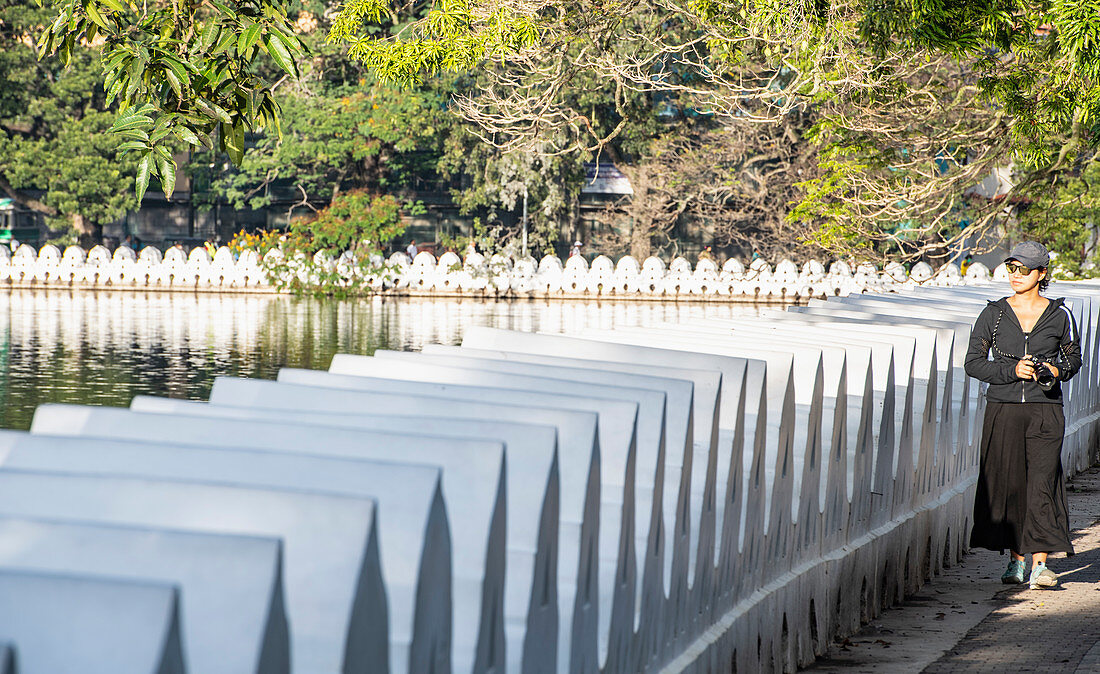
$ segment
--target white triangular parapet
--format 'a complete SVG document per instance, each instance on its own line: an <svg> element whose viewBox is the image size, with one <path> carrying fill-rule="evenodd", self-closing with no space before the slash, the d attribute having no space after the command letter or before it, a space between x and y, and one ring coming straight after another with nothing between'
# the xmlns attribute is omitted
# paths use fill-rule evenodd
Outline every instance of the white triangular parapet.
<svg viewBox="0 0 1100 674"><path fill-rule="evenodd" d="M392 365L379 368L378 377L342 375L284 368L279 375L280 382L332 387L391 394L417 394L426 396L593 412L598 414L598 442L588 445L585 454L567 456L562 443L562 466L563 488L562 520L575 522L581 525L569 532L563 529L561 543L562 600L559 609L562 623L569 626L564 632L573 636L564 639L558 662L568 667L572 657L594 662L598 646L597 607L609 602L613 589L611 582L601 584L598 577L615 574L614 564L600 566L601 560L618 558L609 551L617 550L618 531L599 531L598 524L603 513L619 514L623 503L609 496L605 505L600 504L601 476L622 491L622 471L601 471L600 455L607 454L621 466L625 466L632 453L638 404L621 400L581 396L574 389L564 393L547 393L536 390L520 391L476 383L459 384L412 380ZM586 487L568 489L573 493L584 492L584 501L565 502L566 478L575 485L583 474ZM212 402L222 401L217 382L211 395ZM391 378L383 378L382 373L388 370Z"/></svg>
<svg viewBox="0 0 1100 674"><path fill-rule="evenodd" d="M633 490L634 568L624 559L615 560L616 566L636 576L646 565L648 555L655 556L649 566L659 569L664 564L656 552L665 540L660 531L665 483L666 452L677 454L676 463L680 465L691 446L689 432L692 412L693 384L689 381L637 374L601 370L597 368L512 362L474 356L457 349L442 351L433 349L425 353L375 351L375 357L392 358L402 362L425 362L432 366L454 367L483 372L495 372L532 378L527 382L534 388L546 388L539 379L562 380L573 383L569 387L578 392L596 395L620 395L639 404L637 424ZM600 657L605 666L616 668L618 662L629 661L629 635L633 626L642 588L635 580L634 598L608 612L610 624L608 642ZM627 392L631 389L647 390L665 396L662 402L658 396L632 397ZM605 466L611 466L605 449L603 456ZM608 391L607 386L623 387L621 391ZM588 388L589 384L597 384L600 388ZM611 525L602 518L601 525Z"/></svg>
<svg viewBox="0 0 1100 674"><path fill-rule="evenodd" d="M509 551L504 598L505 635L510 669L521 669L524 639L527 634L556 634L556 580L548 583L551 566L557 557L558 504L560 499L556 426L498 420L506 411L531 412L506 406L473 405L471 410L447 410L452 415L469 412L473 418L433 416L442 400L432 399L388 401L393 408L392 415L354 394L340 393L341 407L323 403L311 412L305 398L317 403L316 389L256 381L271 385L270 405L256 400L257 406L233 406L139 396L130 407L137 411L255 421L289 422L338 428L381 431L412 437L421 434L437 438L491 438L503 441L510 452L524 458L508 462L509 484L530 483L532 475L547 478L546 491L523 489L509 491L513 514L539 511L536 547ZM519 549L533 532L530 522L517 515L509 518L509 540ZM543 652L533 647L534 663L556 656L552 647ZM407 416L417 412L417 402L422 403L424 416ZM280 408L280 400L287 400L288 409ZM406 488L400 479L393 486ZM383 558L390 552L383 543ZM306 395L295 398L304 388ZM390 522L383 519L382 530ZM371 413L354 411L371 409ZM549 609L553 597L554 611Z"/></svg>
<svg viewBox="0 0 1100 674"><path fill-rule="evenodd" d="M615 549L616 536L606 534L597 539L600 505L600 455L621 446L614 454L623 457L633 445L633 431L637 415L638 404L610 399L584 397L573 391L566 393L549 393L533 390L520 394L515 389L409 380L400 373L391 378L378 377L353 376L284 368L279 375L279 382L383 393L391 396L405 394L442 398L597 412L599 441L577 446L583 453L566 455L564 441L562 445L562 520L575 522L578 526L570 531L563 530L560 542L560 571L568 578L569 593L563 588L559 613L568 633L578 635L578 641L586 650L578 654L594 659L597 646L597 596L610 595L610 583L600 587L597 574L609 572L599 566L597 554L600 549ZM211 394L211 401L220 404L234 400L235 394L218 386L233 380L217 380ZM584 494L583 500L565 501L567 475L571 494ZM573 648L565 653L559 652L559 662L569 663ZM602 510L616 512L622 503L614 502ZM600 446L605 437L611 446L605 449ZM388 365L390 371L399 370Z"/></svg>
<svg viewBox="0 0 1100 674"><path fill-rule="evenodd" d="M280 539L158 529L0 516L0 570L18 569L55 574L109 577L120 580L178 586L186 601L181 623L182 652L191 671L220 672L289 672L290 643L284 603L282 545ZM43 453L40 441L17 443L4 465L34 469L35 464L53 459L49 443Z"/></svg>
<svg viewBox="0 0 1100 674"><path fill-rule="evenodd" d="M209 403L137 397L129 410L47 405L37 413L32 434L0 434L0 455L0 563L86 574L117 570L117 577L171 581L202 602L219 594L217 582L147 568L156 550L130 557L135 535L99 534L86 559L65 553L84 529L191 530L188 536L282 540L290 654L296 671L495 672L547 673L796 669L958 559L967 546L980 451L984 388L967 377L962 366L975 316L1004 290L977 280L963 282L953 268L915 269L919 283L894 267L806 266L755 259L740 279L703 259L693 272L686 259L624 266L622 275L601 257L590 266L548 258L515 264L534 288L588 281L585 292L704 292L703 283L774 298L813 287L836 298L726 321L677 311L678 320L639 327L577 330L570 336L479 328L439 331L462 346L426 345L421 353L376 351L373 356L336 355L328 372L284 368L276 381L217 379ZM1068 474L1089 466L1100 432L1100 368L1087 368L1064 386L1066 425L1062 461ZM1093 284L1056 285L1075 324L1085 362L1100 358L1100 306ZM271 573L229 592L248 593L252 619L221 616L228 623L254 625ZM213 651L217 620L206 631L182 629L182 650L204 657ZM54 534L23 550L3 548L31 521L58 520L34 531ZM30 300L11 297L11 314L23 322L54 306L35 292ZM442 272L461 292L482 264Z"/></svg>
<svg viewBox="0 0 1100 674"><path fill-rule="evenodd" d="M584 635L595 640L601 662L606 651L632 628L633 609L637 562L633 544L635 525L634 495L639 442L658 444L663 442L664 409L665 397L663 392L637 388L588 383L440 365L411 354L414 359L376 358L338 355L334 358L330 370L333 374L353 374L385 379L432 383L450 383L489 387L515 396L527 391L541 391L562 396L584 396L629 403L631 413L615 417L601 413L599 431L603 499L599 519L601 527L598 552L598 584L600 595L609 595L610 603L601 603L597 632ZM572 656L586 662L596 657L590 648L579 651L575 642ZM649 421L651 425L642 425L641 419Z"/></svg>
<svg viewBox="0 0 1100 674"><path fill-rule="evenodd" d="M108 577L45 573L25 570L0 569L0 633L9 641L0 670L17 671L21 674L54 674L58 672L80 672L88 674L180 674L187 671L181 645L179 588L168 584L129 582Z"/></svg>
<svg viewBox="0 0 1100 674"><path fill-rule="evenodd" d="M407 443L411 435L350 429L326 429L324 442L317 442L320 429L312 425L141 413L117 409L48 405L37 411L31 432L154 441L169 437L175 442L211 446L217 451L189 451L161 457L156 463L143 463L136 457L129 462L140 467L127 473L124 449L96 445L101 457L89 450L87 472L118 455L119 462L104 472L169 478L172 474L198 480L230 480L237 484L349 494L375 499L387 510L379 525L383 577L390 581L391 669L420 671L423 665L450 666L452 608L443 597L453 595L453 610L460 616L482 614L480 630L477 621L454 621L454 640L461 655L503 640L502 625L501 607L507 510L504 503L503 446L498 442L422 437L401 453L403 461L430 469L324 460L320 457L351 459L386 459ZM310 458L230 455L227 445L271 452L308 454ZM440 490L447 495L454 542L450 542ZM454 562L454 587L450 582L452 547ZM152 455L155 447L130 449ZM469 669L473 663L458 661L456 668ZM423 597L439 597L440 601L423 603ZM229 440L239 433L247 439ZM523 521L530 513L518 513Z"/></svg>
<svg viewBox="0 0 1100 674"><path fill-rule="evenodd" d="M291 671L384 671L387 667L385 637L385 591L379 560L375 505L371 500L293 490L264 489L185 481L13 469L0 469L0 514L15 516L282 538L284 544L286 607L291 625ZM132 651L131 647L119 647L120 654ZM80 671L71 667L48 671Z"/></svg>
<svg viewBox="0 0 1100 674"><path fill-rule="evenodd" d="M382 543L382 571L388 587L391 667L398 672L409 668L408 653L418 653L438 664L448 662L449 652L434 653L429 644L446 644L450 638L450 611L446 601L417 604L417 596L452 596L449 531L440 491L439 469L322 457L304 456L185 444L157 445L146 442L40 436L18 443L8 465L37 470L65 470L84 473L218 482L269 488L306 489L323 493L364 496L386 503L387 517L378 528ZM109 433L104 419L91 419L81 430L86 433ZM195 427L201 424L201 420L177 417L173 419ZM204 657L215 657L219 649L211 649ZM130 417L139 426L144 419ZM159 421L154 414L149 421Z"/></svg>
<svg viewBox="0 0 1100 674"><path fill-rule="evenodd" d="M690 377L688 370L694 365L713 374L697 378L695 413L692 417L693 451L680 457L671 452L667 453L665 494L666 516L673 515L673 526L668 530L663 574L651 568L643 570L638 635L638 657L644 662L659 659L673 636L670 631L675 622L661 617L671 612L688 616L686 588L692 555L692 533L701 529L712 532L715 523L704 512L714 513L715 492L716 444L734 444L736 431L732 430L720 440L717 425L719 394L716 385L728 388L722 401L729 404L728 417L735 423L744 413L741 391L745 376L745 361L720 364L725 370L715 366L720 359L643 347L603 343L551 335L537 335L479 328L467 333L464 344L524 354L565 355L585 361L592 370L622 371L625 362L629 371L644 372L652 365L659 365L653 372L667 372L668 368L679 368L681 375ZM714 544L712 533L707 540ZM629 665L623 671L633 671Z"/></svg>
<svg viewBox="0 0 1100 674"><path fill-rule="evenodd" d="M382 415L402 421L406 428L423 427L425 432L447 436L441 429L449 427L457 437L499 438L515 448L518 457L508 460L509 472L521 476L540 465L547 466L545 481L532 484L529 477L522 482L526 488L509 490L509 499L517 499L512 511L524 511L523 501L535 500L543 508L536 526L515 516L509 520L519 532L509 539L515 543L536 538L534 545L509 551L509 579L515 569L514 584L510 579L506 607L530 607L526 621L540 628L527 642L511 628L508 655L513 661L523 657L524 669L559 659L555 642L544 637L549 633L570 634L573 602L586 606L595 603L594 597L578 591L577 570L581 553L595 546L599 493L597 413L564 409L569 406L558 396L535 394L519 398L510 393L495 395L477 389L474 397L464 388L435 391L434 395L415 392L403 393L385 385L376 390L348 390L363 380L316 373L337 389L253 380L218 379L211 394L212 407L234 410L272 410L281 415L304 411L337 414L371 425L370 415ZM559 450L557 460L545 431L518 429L508 419L552 427L557 433ZM600 409L629 411L626 405L611 403ZM594 568L582 587L595 589ZM558 539L558 508L560 493L560 547ZM153 403L146 398L138 401L142 408ZM515 436L521 430L526 439ZM443 408L447 417L438 416ZM551 601L560 594L560 602Z"/></svg>

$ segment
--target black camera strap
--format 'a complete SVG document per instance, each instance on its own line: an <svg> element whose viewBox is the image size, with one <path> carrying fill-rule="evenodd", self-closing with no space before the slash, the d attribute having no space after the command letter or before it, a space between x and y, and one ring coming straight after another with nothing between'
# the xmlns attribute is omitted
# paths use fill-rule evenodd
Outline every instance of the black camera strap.
<svg viewBox="0 0 1100 674"><path fill-rule="evenodd" d="M995 354L1013 360L1020 360L1024 359L1024 356L1018 356L1006 353L1000 350L997 346L997 335L1000 323L1004 315L1004 310L999 308L999 313L993 329L991 347Z"/></svg>
<svg viewBox="0 0 1100 674"><path fill-rule="evenodd" d="M1043 357L1036 354L1028 354L1019 356L1003 352L997 347L996 340L1000 323L1005 313L1004 310L999 308L999 313L994 326L992 335L991 348L996 355L1013 360L1022 360L1026 358L1038 359L1042 362L1056 362L1060 365L1063 361L1065 347L1060 347L1058 353L1053 357Z"/></svg>

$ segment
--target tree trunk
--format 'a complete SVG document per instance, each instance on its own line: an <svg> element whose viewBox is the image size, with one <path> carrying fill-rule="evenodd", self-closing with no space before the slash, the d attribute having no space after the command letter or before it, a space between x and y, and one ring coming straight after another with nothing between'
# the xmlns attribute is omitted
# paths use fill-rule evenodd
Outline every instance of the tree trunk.
<svg viewBox="0 0 1100 674"><path fill-rule="evenodd" d="M82 214L72 213L70 216L71 225L80 235L94 235L94 226L90 225Z"/></svg>
<svg viewBox="0 0 1100 674"><path fill-rule="evenodd" d="M73 213L69 215L71 227L78 233L78 242L82 247L89 248L102 243L102 228L97 226L93 223L89 223L87 219L82 215L77 213Z"/></svg>
<svg viewBox="0 0 1100 674"><path fill-rule="evenodd" d="M647 200L649 196L649 179L648 172L642 168L631 172L628 176L634 190L629 208L626 210L631 217L630 253L640 264L652 254L652 241L653 219L647 212Z"/></svg>
<svg viewBox="0 0 1100 674"><path fill-rule="evenodd" d="M638 217L632 218L632 227L630 241L630 254L640 263L650 256L652 252L651 226L648 220Z"/></svg>
<svg viewBox="0 0 1100 674"><path fill-rule="evenodd" d="M35 199L19 194L10 184L3 175L0 175L0 190L17 203L25 207L48 216L52 217L58 214L57 210Z"/></svg>

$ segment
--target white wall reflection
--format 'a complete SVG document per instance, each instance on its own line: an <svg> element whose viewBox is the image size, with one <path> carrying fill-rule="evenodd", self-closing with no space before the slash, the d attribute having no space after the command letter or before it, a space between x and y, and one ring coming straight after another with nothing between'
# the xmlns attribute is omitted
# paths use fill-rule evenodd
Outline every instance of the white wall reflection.
<svg viewBox="0 0 1100 674"><path fill-rule="evenodd" d="M0 427L27 428L36 405L49 402L126 405L136 393L203 399L216 375L273 377L280 367L326 368L335 352L369 354L378 349L420 350L426 343L458 344L469 326L487 326L529 331L573 333L589 327L642 326L691 318L726 318L759 314L761 307L745 304L575 300L565 301L480 301L468 299L370 298L337 301L265 295L15 290L0 294Z"/></svg>

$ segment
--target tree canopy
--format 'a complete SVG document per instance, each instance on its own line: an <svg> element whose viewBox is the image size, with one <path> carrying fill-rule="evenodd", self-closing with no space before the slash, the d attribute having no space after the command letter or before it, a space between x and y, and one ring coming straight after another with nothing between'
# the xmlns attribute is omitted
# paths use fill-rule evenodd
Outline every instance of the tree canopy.
<svg viewBox="0 0 1100 674"><path fill-rule="evenodd" d="M657 0L606 3L587 0L442 1L392 35L374 36L368 27L392 18L391 4L377 0L348 0L331 33L384 79L411 84L435 72L477 68L489 81L475 96L459 99L459 111L505 147L523 147L555 137L559 151L604 152L622 132L630 117L623 107L638 93L708 115L716 126L736 130L750 123L775 124L795 113L809 117L813 124L799 140L817 145L817 170L804 176L788 216L792 228L807 239L839 252L928 254L955 245L1003 222L1005 201L1030 197L1034 186L1079 169L1079 160L1092 154L1100 136L1100 2L884 0L880 2ZM599 109L574 106L578 81L604 82L612 89L616 115L602 120ZM984 194L973 189L992 169L1013 164L1018 175L1011 194Z"/></svg>
<svg viewBox="0 0 1100 674"><path fill-rule="evenodd" d="M138 3L131 0L59 0L53 3L54 14L37 39L40 54L56 54L67 65L84 43L102 44L103 91L108 105L117 103L121 114L112 129L124 139L119 148L131 152L137 162L138 201L152 177L159 177L166 196L171 194L176 168L170 148L176 143L225 151L236 164L243 160L245 133L253 129L279 128L279 108L272 92L283 76L298 77L298 63L306 52L287 13L287 3L276 0L153 2Z"/></svg>
<svg viewBox="0 0 1100 674"><path fill-rule="evenodd" d="M755 140L750 152L724 165L735 174L756 156L796 157L790 146L813 143L813 166L780 190L792 197L786 226L797 236L837 251L922 254L940 250L1001 222L1014 194L976 194L972 188L995 167L1013 164L1019 176L1011 192L1028 199L1037 185L1078 173L1100 139L1100 1L938 0L843 1L607 0L444 0L404 5L383 0L348 0L332 18L329 38L370 70L361 95L391 84L416 92L444 75L466 78L465 83L443 93L482 145L503 156L513 150L549 166L560 156L596 158L616 153L638 166L666 158L668 131L655 111L673 109L674 135ZM243 136L248 129L276 129L280 121L277 99L299 73L309 51L285 2L274 0L151 2L139 6L126 0L55 0L56 19L43 30L40 48L69 60L80 40L103 40L105 91L125 110L115 127L137 159L139 189L145 177L173 170L161 146L168 139L225 150L238 165L244 160ZM755 124L797 129L794 133L749 134L744 127ZM740 197L710 194L707 213Z"/></svg>
<svg viewBox="0 0 1100 674"><path fill-rule="evenodd" d="M0 79L4 84L0 89L0 191L17 202L46 216L51 224L65 232L71 224L76 233L90 234L97 225L116 219L137 203L133 193L134 162L120 156L117 139L106 134L115 117L107 108L101 82L100 48L92 45L75 46L67 68L55 60L38 61L33 46L33 33L51 18L51 11L26 2L0 0ZM28 189L40 190L41 195L24 191Z"/></svg>

